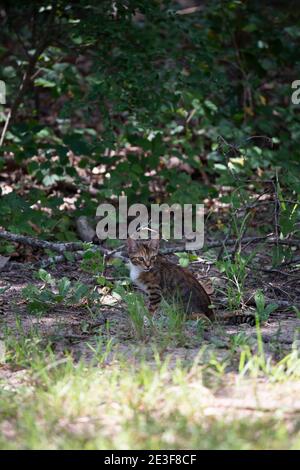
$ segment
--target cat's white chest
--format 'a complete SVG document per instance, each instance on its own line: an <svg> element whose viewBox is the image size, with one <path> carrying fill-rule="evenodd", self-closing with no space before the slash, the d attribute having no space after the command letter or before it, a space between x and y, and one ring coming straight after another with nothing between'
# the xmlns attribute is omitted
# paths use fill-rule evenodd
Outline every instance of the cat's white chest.
<svg viewBox="0 0 300 470"><path fill-rule="evenodd" d="M139 277L143 270L138 267L139 266L133 265L130 261L128 265L129 266L130 272L130 278L133 283L138 286L141 290L146 291L147 289L145 285L141 282L139 281Z"/></svg>

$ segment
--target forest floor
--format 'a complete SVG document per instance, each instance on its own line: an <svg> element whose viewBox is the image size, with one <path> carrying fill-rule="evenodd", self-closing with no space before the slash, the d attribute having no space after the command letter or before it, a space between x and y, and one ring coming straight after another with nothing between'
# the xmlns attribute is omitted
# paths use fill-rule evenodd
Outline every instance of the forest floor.
<svg viewBox="0 0 300 470"><path fill-rule="evenodd" d="M277 304L277 309L260 325L226 325L219 323L208 326L198 321L177 322L168 312L158 313L152 324L138 321L129 312L123 298L105 286L95 287L95 277L79 262L70 261L47 268L53 279L67 278L72 284L78 282L89 287L99 298L95 308L90 308L87 302L69 303L63 299L51 305L41 314L33 314L27 306L31 298L22 291L30 284L46 295L47 283L36 277L37 268L27 263L9 263L1 271L0 289L7 288L2 294L0 302L1 323L0 378L0 445L4 448L233 448L300 448L300 368L299 347L300 319L293 305L297 305L299 278L292 264L280 270L249 271L244 284L243 297L251 298L258 285L262 287L265 296ZM211 278L215 287L211 298L219 311L224 307L222 303L228 282L216 267L200 258L188 266L200 279ZM106 266L105 276L112 280L120 274L111 266ZM249 301L244 311L256 311ZM122 279L127 282L126 274L122 271Z"/></svg>

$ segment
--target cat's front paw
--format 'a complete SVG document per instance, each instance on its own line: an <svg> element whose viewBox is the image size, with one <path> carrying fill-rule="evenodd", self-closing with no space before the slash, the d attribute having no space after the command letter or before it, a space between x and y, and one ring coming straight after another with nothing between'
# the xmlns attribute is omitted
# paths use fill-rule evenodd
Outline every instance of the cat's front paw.
<svg viewBox="0 0 300 470"><path fill-rule="evenodd" d="M156 306L149 306L148 309L150 315L153 316L155 315L158 310L158 307Z"/></svg>
<svg viewBox="0 0 300 470"><path fill-rule="evenodd" d="M208 326L212 324L211 320L203 313L197 312L193 312L188 315L188 319L195 320L200 320L204 322L204 324Z"/></svg>

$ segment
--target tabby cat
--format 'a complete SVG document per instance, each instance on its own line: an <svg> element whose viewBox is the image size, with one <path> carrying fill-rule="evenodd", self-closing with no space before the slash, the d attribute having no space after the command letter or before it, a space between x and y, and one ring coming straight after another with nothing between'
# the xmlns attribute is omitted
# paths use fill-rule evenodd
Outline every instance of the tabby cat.
<svg viewBox="0 0 300 470"><path fill-rule="evenodd" d="M145 240L128 238L127 243L128 256L129 256L130 277L133 282L137 286L148 295L149 307L149 312L154 314L158 308L162 298L169 300L175 300L183 306L184 310L188 317L193 318L204 316L213 321L217 319L224 321L231 321L234 323L244 323L255 324L255 317L252 315L247 315L231 313L222 315L217 315L211 307L211 301L208 294L195 277L190 271L171 262L164 256L158 252L159 248L159 240L155 239Z"/></svg>

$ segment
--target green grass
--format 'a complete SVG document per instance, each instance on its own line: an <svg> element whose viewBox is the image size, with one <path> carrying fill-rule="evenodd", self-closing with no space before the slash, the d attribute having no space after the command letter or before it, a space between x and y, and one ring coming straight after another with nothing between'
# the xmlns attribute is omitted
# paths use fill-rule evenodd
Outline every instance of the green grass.
<svg viewBox="0 0 300 470"><path fill-rule="evenodd" d="M138 341L147 339L148 333L148 326L153 333L154 327L152 317L147 308L142 294L139 293L127 292L121 287L118 292L121 292L124 301L126 305L128 315L131 325L133 333L135 337Z"/></svg>
<svg viewBox="0 0 300 470"><path fill-rule="evenodd" d="M138 352L135 360L125 360L109 341L92 348L93 358L89 363L83 361L75 362L70 354L56 356L49 345L33 331L27 338L19 334L17 338L7 332L5 341L7 366L14 370L20 369L25 373L21 382L16 386L5 379L0 380L0 448L5 449L176 449L300 449L299 421L287 422L285 418L271 412L261 417L255 412L251 418L241 416L235 417L231 410L209 413L210 408L215 405L213 392L222 388L227 383L226 361L222 361L214 354L207 356L201 349L196 359L188 365L181 361L174 361L171 357L162 359L153 347L152 360L146 362ZM266 366L267 361L259 350L256 356L247 351L240 356L240 381L249 372L274 382L300 378L300 367L299 358L296 349L280 363ZM212 379L213 388L207 387L207 375ZM108 363L108 353L112 357ZM217 385L216 378L220 379Z"/></svg>
<svg viewBox="0 0 300 470"><path fill-rule="evenodd" d="M217 397L224 396L223 391L232 372L238 387L248 386L248 381L253 390L263 382L268 386L284 385L288 394L290 384L300 380L300 357L296 346L277 362L264 352L260 323L260 314L256 316L256 338L249 339L244 331L230 337L227 350L222 356L213 343L204 347L202 341L203 325L197 333L198 351L197 357L186 359L183 353L180 360L171 353L184 350L189 334L188 323L175 304L162 303L163 314L150 319L142 296L122 290L135 345L135 352L127 357L122 354L116 338L110 336L109 330L88 339L84 347L89 354L79 361L74 359L72 350L55 353L56 343L40 333L37 325L25 331L19 316L13 329L3 328L0 361L11 374L11 381L0 373L0 449L249 449L300 449L300 418L284 412L279 407L274 410L262 410L258 400L250 403L251 413L247 413L247 400L253 398L251 390L241 397L244 404L238 413L234 403L225 409ZM16 379L18 371L22 373L21 379ZM267 391L272 394L272 388Z"/></svg>

